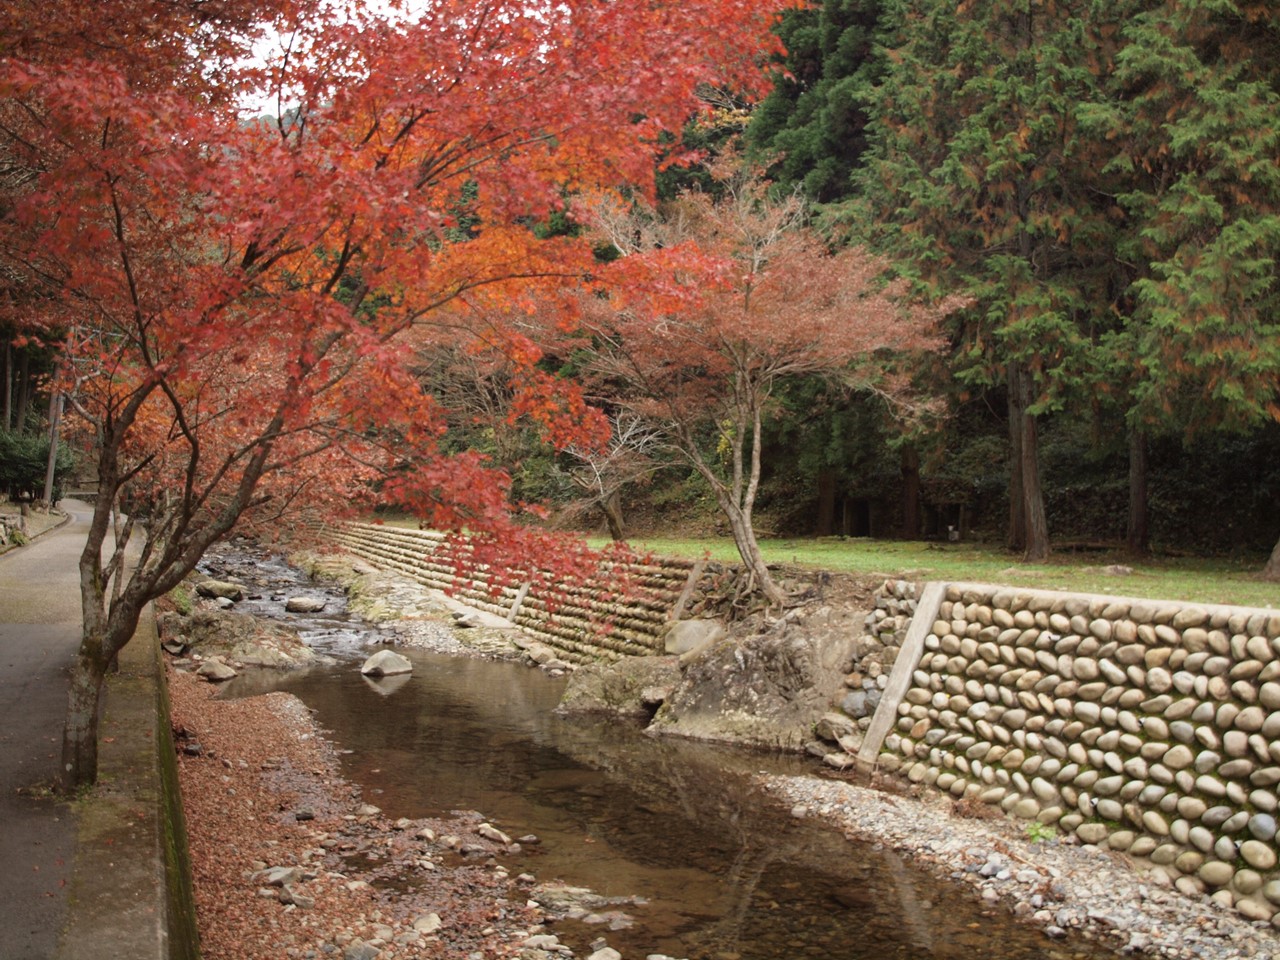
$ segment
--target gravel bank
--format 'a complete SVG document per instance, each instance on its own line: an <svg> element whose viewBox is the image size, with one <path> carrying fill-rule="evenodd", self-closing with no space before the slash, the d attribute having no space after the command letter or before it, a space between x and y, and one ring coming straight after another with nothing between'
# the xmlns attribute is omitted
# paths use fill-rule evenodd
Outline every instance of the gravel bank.
<svg viewBox="0 0 1280 960"><path fill-rule="evenodd" d="M1252 925L1206 898L1195 900L1171 889L1164 875L1137 872L1124 855L1094 846L1049 838L1036 843L1011 820L965 817L991 809L979 804L968 806L928 792L919 797L897 796L842 782L812 778L769 777L763 779L770 792L792 807L793 817L814 816L831 822L852 839L879 842L910 855L915 862L939 875L973 887L983 901L1002 905L1056 937L1077 931L1129 955L1206 960L1280 956L1280 940L1270 924Z"/></svg>
<svg viewBox="0 0 1280 960"><path fill-rule="evenodd" d="M200 744L199 753L180 757L206 958L340 957L344 960L392 960L403 957L543 959L565 953L541 927L544 911L528 905L534 878L508 878L495 858L504 845L479 835L480 813L449 822L405 821L395 824L361 810L358 792L339 777L332 750L318 734L304 705L283 693L239 701L212 701L212 688L181 675L173 683L175 722ZM1024 828L978 804L959 803L929 790L912 796L816 777L766 777L766 786L798 816L822 817L853 839L887 844L936 874L972 888L974 895L1058 936L1081 933L1126 955L1205 960L1280 956L1280 938L1269 924L1254 925L1206 898L1193 899L1171 888L1163 874L1139 873L1123 854L1053 836L1034 844ZM456 656L518 657L511 632L452 628L448 611L427 603L420 588L381 574L371 594L385 607L399 643ZM299 867L302 876L273 888L259 871L266 866ZM369 884L398 878L413 879L384 893Z"/></svg>

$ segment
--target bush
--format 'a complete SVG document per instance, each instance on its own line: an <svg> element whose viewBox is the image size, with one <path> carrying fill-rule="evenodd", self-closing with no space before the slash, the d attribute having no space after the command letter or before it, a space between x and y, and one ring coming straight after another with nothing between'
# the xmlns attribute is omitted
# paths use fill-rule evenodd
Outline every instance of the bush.
<svg viewBox="0 0 1280 960"><path fill-rule="evenodd" d="M43 492L48 460L49 438L44 434L31 435L0 430L0 488L7 492L10 500L33 499ZM61 496L63 482L74 468L74 457L68 445L60 444L55 464L53 500L57 501Z"/></svg>

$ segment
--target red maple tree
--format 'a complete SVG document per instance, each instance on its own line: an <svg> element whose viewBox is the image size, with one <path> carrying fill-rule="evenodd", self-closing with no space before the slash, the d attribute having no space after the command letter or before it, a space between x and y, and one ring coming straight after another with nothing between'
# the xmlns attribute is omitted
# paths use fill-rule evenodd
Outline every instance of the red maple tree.
<svg viewBox="0 0 1280 960"><path fill-rule="evenodd" d="M876 392L900 405L910 402L910 383L893 359L940 346L935 322L960 304L951 300L929 305L911 301L902 282L883 283L888 264L857 246L833 251L806 223L805 206L798 196L771 198L770 184L731 153L711 170L719 182L719 194L691 190L659 208L606 198L594 205L588 218L622 256L601 271L606 285L582 299L581 328L590 338L588 367L596 389L606 402L639 418L706 481L731 529L739 553L760 592L773 604L785 602L760 553L752 523L761 478L763 427L775 389L785 377L818 376Z"/></svg>
<svg viewBox="0 0 1280 960"><path fill-rule="evenodd" d="M465 340L472 302L502 303L514 317L531 297L592 267L585 240L538 238L530 227L577 192L626 183L650 190L655 156L694 108L700 83L758 87L777 0L599 1L439 0L414 20L287 0L101 0L95 3L18 1L0 15L0 157L29 174L0 198L0 271L8 296L0 298L17 328L61 344L60 386L94 434L100 490L81 564L84 636L73 674L63 754L68 786L91 782L96 773L96 704L107 665L133 634L143 606L181 582L209 545L236 527L317 507L331 511L377 492L414 508L431 524L513 533L504 499L507 479L472 456L441 453L441 411L411 373L414 339L424 330ZM537 371L538 348L517 332L485 331L489 341L508 350L523 407L559 442L581 438L596 422L573 389ZM244 122L232 95L264 80L294 105L275 121ZM291 39L278 61L263 68L242 59L264 18ZM109 527L116 506L137 521L113 541ZM123 561L128 534L142 543L135 563Z"/></svg>

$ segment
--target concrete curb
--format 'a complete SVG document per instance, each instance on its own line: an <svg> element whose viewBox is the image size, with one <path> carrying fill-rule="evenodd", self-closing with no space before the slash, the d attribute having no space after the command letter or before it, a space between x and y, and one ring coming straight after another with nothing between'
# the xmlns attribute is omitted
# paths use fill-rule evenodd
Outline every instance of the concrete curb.
<svg viewBox="0 0 1280 960"><path fill-rule="evenodd" d="M120 653L120 671L107 678L104 711L100 724L99 779L92 791L78 802L78 850L71 882L67 919L54 960L195 960L199 954L181 798L178 789L165 681L153 610L148 607L131 642Z"/></svg>

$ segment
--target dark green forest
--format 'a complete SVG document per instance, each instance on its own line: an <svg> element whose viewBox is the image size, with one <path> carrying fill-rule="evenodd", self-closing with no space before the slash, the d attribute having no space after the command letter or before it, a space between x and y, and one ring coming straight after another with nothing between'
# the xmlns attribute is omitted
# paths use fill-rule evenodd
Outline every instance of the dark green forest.
<svg viewBox="0 0 1280 960"><path fill-rule="evenodd" d="M813 491L789 521L821 533L829 529L832 493L844 506L844 532L936 536L950 525L997 539L1035 559L1058 543L1124 544L1128 549L1266 553L1280 535L1280 492L1275 465L1280 357L1276 256L1280 246L1280 159L1276 123L1280 115L1280 22L1267 4L1178 2L960 3L831 0L788 15L780 30L788 50L773 93L752 115L747 135L780 185L802 188L833 235L871 243L925 289L966 292L973 306L954 318L945 370L931 373L946 396L948 412L932 431L904 438L853 397L816 420L779 424L779 443L800 452L774 486Z"/></svg>
<svg viewBox="0 0 1280 960"><path fill-rule="evenodd" d="M878 394L802 378L786 384L769 409L758 522L765 534L982 538L1034 561L1057 549L1122 549L1132 553L1207 553L1266 559L1280 535L1280 471L1272 454L1280 437L1280 319L1276 270L1280 241L1280 19L1265 4L1180 2L962 3L828 0L786 14L778 29L787 50L766 100L695 129L690 140L713 155L739 131L779 192L800 190L831 245L869 244L925 295L964 294L971 304L948 321L945 350L916 372L918 382L941 402L927 418L903 418ZM645 515L696 508L702 493L676 465L614 490L614 509ZM573 502L575 465L507 438L522 451L507 457L522 493ZM684 170L667 178L667 195L700 181Z"/></svg>

